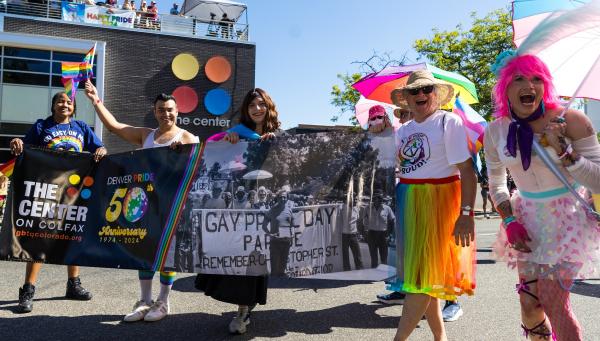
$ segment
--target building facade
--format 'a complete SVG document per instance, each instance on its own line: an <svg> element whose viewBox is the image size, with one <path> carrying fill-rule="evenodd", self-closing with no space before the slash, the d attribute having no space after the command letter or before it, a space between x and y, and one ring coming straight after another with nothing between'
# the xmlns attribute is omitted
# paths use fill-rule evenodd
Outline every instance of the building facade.
<svg viewBox="0 0 600 341"><path fill-rule="evenodd" d="M105 104L119 121L136 126L157 127L152 108L154 98L160 93L176 94L180 110L178 124L203 139L236 123L242 99L246 92L254 87L255 67L255 45L246 41L237 41L215 37L189 36L150 30L103 26L0 12L0 163L10 158L8 145L11 138L23 135L36 120L50 115L50 100L53 94L62 90L60 61L81 61L85 53L96 43L94 79ZM77 117L91 125L102 138L110 153L132 150L136 147L122 140L102 127L84 93L81 83L76 97Z"/></svg>

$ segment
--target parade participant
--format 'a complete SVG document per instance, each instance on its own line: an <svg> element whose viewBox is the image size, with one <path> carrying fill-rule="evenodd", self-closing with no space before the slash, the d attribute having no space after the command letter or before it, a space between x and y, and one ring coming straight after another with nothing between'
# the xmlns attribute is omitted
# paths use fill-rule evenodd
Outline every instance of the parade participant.
<svg viewBox="0 0 600 341"><path fill-rule="evenodd" d="M38 119L25 135L24 139L16 138L10 141L10 148L13 155L20 155L23 151L24 145L43 146L55 150L63 150L77 152L87 151L94 154L94 158L97 162L106 154L106 150L98 137L85 122L73 119L76 113L76 105L65 92L58 92L52 98L51 111L52 115L44 119ZM23 313L31 312L33 308L33 299L35 292L35 283L42 265L41 263L29 262L26 267L25 283L19 290L19 300L17 311ZM92 299L92 294L81 286L78 266L68 266L68 277L66 295L68 299L83 300L88 300Z"/></svg>
<svg viewBox="0 0 600 341"><path fill-rule="evenodd" d="M212 275L199 274L196 278L196 288L202 291L207 295L219 301L238 305L238 312L229 325L229 332L237 334L245 333L250 322L250 313L257 304L266 305L268 281L268 275L258 276ZM274 138L275 134L280 132L280 124L275 104L267 92L259 88L255 88L247 93L242 102L240 123L257 134L245 137L253 140ZM235 144L240 140L240 134L230 130L223 139Z"/></svg>
<svg viewBox="0 0 600 341"><path fill-rule="evenodd" d="M388 293L377 294L376 297L379 302L386 304L404 304L405 294L399 291L393 291ZM396 108L393 113L395 117L399 119L400 126L405 124L411 120L412 120L412 114L409 109L405 108ZM391 255L395 260L396 247L394 242L389 248L388 255ZM398 168L395 169L396 181L398 181L400 176L400 172ZM392 263L388 265L396 266ZM397 209L395 214L398 214ZM396 219L400 219L397 216Z"/></svg>
<svg viewBox="0 0 600 341"><path fill-rule="evenodd" d="M395 340L406 340L416 327L421 317L425 315L435 340L447 340L439 303L440 299L455 300L457 295L472 294L475 286L475 258L473 206L475 201L476 179L462 121L458 116L438 109L452 100L453 87L435 79L429 70L419 70L411 73L405 86L391 92L392 100L397 106L410 109L413 114L413 120L400 127L396 133L400 174L400 180L396 188L399 222L396 227L397 245L397 278L391 289L407 293ZM371 130L376 132L384 129L380 128Z"/></svg>
<svg viewBox="0 0 600 341"><path fill-rule="evenodd" d="M159 128L136 127L119 122L103 104L94 85L88 80L85 85L86 94L94 106L96 112L106 128L123 139L144 149L168 146L176 146L182 144L199 143L198 137L177 126L176 121L178 113L176 101L172 95L162 94L158 95L154 102L154 115ZM169 295L176 273L160 271L161 290L156 301L152 301L152 280L154 276L154 271L145 271L139 270L139 277L141 292L141 298L135 304L132 312L123 317L125 322L143 321L157 321L167 316L170 310L169 303Z"/></svg>
<svg viewBox="0 0 600 341"><path fill-rule="evenodd" d="M503 221L494 249L497 258L518 269L519 283L516 287L520 297L522 329L533 340L582 340L582 331L571 307L569 291L574 279L596 277L600 274L600 232L596 220L586 215L582 206L536 154L532 153L533 140L537 139L545 148L559 170L576 188L582 185L597 193L600 191L600 146L590 120L581 112L569 109L563 112L558 101L550 72L545 64L537 56L502 53L493 67L497 76L497 83L494 88L495 119L486 129L484 142L491 197ZM511 199L506 180L507 167L518 188Z"/></svg>

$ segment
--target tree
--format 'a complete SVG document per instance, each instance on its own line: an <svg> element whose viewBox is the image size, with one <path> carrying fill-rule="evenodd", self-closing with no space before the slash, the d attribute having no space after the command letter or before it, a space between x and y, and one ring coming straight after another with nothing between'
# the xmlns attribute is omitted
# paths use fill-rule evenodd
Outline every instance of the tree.
<svg viewBox="0 0 600 341"><path fill-rule="evenodd" d="M479 99L479 103L472 106L488 119L493 111L493 105L491 95L493 86L495 82L495 77L489 67L495 60L496 56L501 52L512 47L512 30L510 12L504 9L500 9L489 13L483 18L477 18L475 13L470 14L473 21L472 27L465 32L460 25L456 25L456 30L439 32L436 28L432 39L420 39L414 42L413 48L419 53L420 58L425 58L439 68L460 73L475 83Z"/></svg>
<svg viewBox="0 0 600 341"><path fill-rule="evenodd" d="M372 56L365 61L355 61L351 64L358 64L360 72L349 74L338 74L336 77L342 81L342 86L333 85L331 93L332 99L330 103L340 110L332 116L332 121L337 122L340 117L347 113L354 113L355 105L360 98L360 93L351 86L367 74L378 72L388 66L394 66L403 65L406 59L406 52L401 59L393 59L389 52L385 52L381 55L374 51ZM349 120L353 126L359 125L354 115L350 115Z"/></svg>
<svg viewBox="0 0 600 341"><path fill-rule="evenodd" d="M461 25L457 25L455 30L449 31L440 31L433 28L434 36L430 39L417 39L413 45L420 59L425 59L439 68L460 73L475 83L480 103L472 106L488 119L492 111L491 91L496 79L489 68L499 53L512 47L512 30L510 12L506 9L499 9L488 14L483 18L477 18L475 13L471 13L472 27L468 30L463 30ZM342 86L334 85L331 92L332 99L330 103L340 110L332 116L332 121L337 121L343 114L352 112L360 94L350 86L367 73L378 71L391 64L404 65L404 56L400 62L381 65L385 60L392 60L387 54L381 57L376 54L365 62L354 62L361 63L363 67L360 73L337 75L342 82ZM350 120L354 125L358 124L352 114Z"/></svg>
<svg viewBox="0 0 600 341"><path fill-rule="evenodd" d="M360 97L360 93L351 86L363 77L360 73L356 73L352 74L338 74L336 77L342 81L342 86L333 85L331 93L332 99L330 103L339 109L338 113L334 114L331 120L335 123L345 113L354 112L354 107ZM349 119L352 125L358 125L355 115L351 115Z"/></svg>

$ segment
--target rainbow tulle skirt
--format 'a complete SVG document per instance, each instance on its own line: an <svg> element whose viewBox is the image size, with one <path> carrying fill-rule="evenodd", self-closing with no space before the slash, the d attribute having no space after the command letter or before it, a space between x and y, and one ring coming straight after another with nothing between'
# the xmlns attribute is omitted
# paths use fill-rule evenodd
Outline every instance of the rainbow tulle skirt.
<svg viewBox="0 0 600 341"><path fill-rule="evenodd" d="M441 179L402 179L396 188L397 201L396 210L397 217L396 232L396 257L397 279L388 285L388 289L410 293L419 293L446 300L454 300L462 294L473 295L475 287L476 247L473 241L469 247L456 246L453 235L454 226L460 212L460 198L461 188L459 178L457 176Z"/></svg>

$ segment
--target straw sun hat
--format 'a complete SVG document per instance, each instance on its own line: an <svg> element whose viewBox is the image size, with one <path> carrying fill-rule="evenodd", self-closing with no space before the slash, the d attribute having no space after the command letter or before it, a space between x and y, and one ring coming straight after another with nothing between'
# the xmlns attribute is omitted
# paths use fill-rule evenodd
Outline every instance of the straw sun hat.
<svg viewBox="0 0 600 341"><path fill-rule="evenodd" d="M391 92L391 101L397 106L401 108L408 108L408 104L406 98L408 94L407 90L416 89L432 85L435 86L436 95L440 106L443 106L452 100L454 93L453 87L449 84L436 79L429 70L415 70L409 76L406 85L398 88Z"/></svg>

